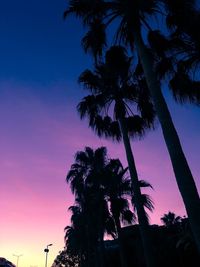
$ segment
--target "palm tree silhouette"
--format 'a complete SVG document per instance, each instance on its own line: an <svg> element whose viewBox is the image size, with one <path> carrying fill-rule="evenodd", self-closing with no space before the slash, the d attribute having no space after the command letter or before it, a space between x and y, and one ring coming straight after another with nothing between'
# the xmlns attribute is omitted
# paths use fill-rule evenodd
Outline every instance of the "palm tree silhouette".
<svg viewBox="0 0 200 267"><path fill-rule="evenodd" d="M132 59L128 57L124 48L119 46L113 46L106 54L105 61L96 65L94 72L87 70L82 73L79 79L80 83L86 88L91 91L91 95L87 96L79 103L78 108L81 118L88 117L90 127L94 129L99 136L104 136L119 141L123 139L125 149L132 183L132 188L140 227L141 235L146 256L150 258L153 253L148 228L149 223L143 205L144 204L137 172L130 142L130 136L142 136L146 129L153 127L154 114L154 110L147 93L143 93L148 90L144 80L132 80L133 75L131 67Z"/></svg>
<svg viewBox="0 0 200 267"><path fill-rule="evenodd" d="M135 222L136 218L135 214L130 210L129 205L129 198L131 198L133 203L134 204L130 177L128 175L128 168L124 168L119 159L111 159L106 167L105 172L103 183L105 188L105 192L107 199L110 204L110 210L115 222L116 231L118 238L119 246L120 250L121 266L127 266L126 258L126 254L124 250L122 238L122 230L121 223L126 224L131 224ZM153 212L153 204L151 199L149 195L143 194L142 195L144 201L143 206ZM139 182L141 187L152 187L148 182L141 180Z"/></svg>
<svg viewBox="0 0 200 267"><path fill-rule="evenodd" d="M195 239L197 243L200 252L200 204L198 192L189 166L181 145L180 141L165 100L163 96L157 76L154 70L154 60L143 39L142 32L143 28L149 30L148 18L153 15L160 12L159 7L160 2L164 2L157 0L143 0L139 1L127 0L112 0L108 1L98 0L71 0L67 9L64 14L65 17L72 14L81 19L84 25L88 26L97 19L99 19L106 29L109 26L115 21L114 27L118 29L115 31L116 41L124 44L130 47L131 49L136 48L137 54L142 66L144 73L155 107L162 129L163 134L171 160L177 183L185 205Z"/></svg>
<svg viewBox="0 0 200 267"><path fill-rule="evenodd" d="M105 188L105 192L107 200L110 204L110 210L114 220L115 224L116 234L118 238L119 250L120 254L121 266L126 267L127 266L126 257L126 253L123 245L121 232L122 226L121 228L121 223L126 224L131 224L135 222L136 218L135 214L130 210L128 198L132 195L131 184L130 178L127 176L128 168L124 168L119 159L111 159L106 167L105 172L103 183Z"/></svg>
<svg viewBox="0 0 200 267"><path fill-rule="evenodd" d="M100 266L104 266L104 245L103 240L105 233L114 236L115 232L114 222L109 210L108 204L106 198L103 186L102 185L102 177L106 166L108 161L106 148L102 147L95 150L87 146L84 151L79 151L75 157L75 161L67 175L67 182L69 182L72 190L76 197L76 206L81 210L84 220L83 230L87 236L86 240L88 243L84 245L87 249L88 256L87 258L89 266L100 263Z"/></svg>
<svg viewBox="0 0 200 267"><path fill-rule="evenodd" d="M124 168L119 159L108 159L105 146L94 150L87 146L84 151L79 151L75 157L75 161L67 175L67 181L70 182L70 186L76 197L74 206L68 207L72 214L71 219L71 225L65 228L66 233L65 237L66 243L67 253L70 258L75 258L79 260L81 264L86 263L88 267L97 264L97 260L103 258L103 238L105 233L110 235L115 238L118 237L120 256L122 266L127 266L124 248L123 246L121 232L121 224L132 224L136 219L136 217L129 207L130 203L128 199L132 199L133 204L133 194L130 179L128 175L128 168ZM144 206L152 210L152 204L148 195L142 195ZM139 181L140 187L151 187L150 184L144 181ZM102 261L101 266L105 263ZM101 253L98 253L99 249Z"/></svg>
<svg viewBox="0 0 200 267"><path fill-rule="evenodd" d="M161 217L161 220L165 226L169 227L173 225L179 224L181 222L182 218L180 216L176 216L176 214L172 212L168 212L168 213L163 215L163 217Z"/></svg>
<svg viewBox="0 0 200 267"><path fill-rule="evenodd" d="M86 241L88 237L86 234L84 227L84 223L85 219L84 216L81 211L80 207L76 206L71 206L69 209L72 213L71 221L72 225L70 226L65 227L65 239L66 253L72 258L77 258L78 262L81 264L86 257L87 255L87 246Z"/></svg>
<svg viewBox="0 0 200 267"><path fill-rule="evenodd" d="M195 104L199 106L200 102L200 82L194 79L198 72L200 48L196 45L200 43L196 40L200 36L194 31L197 36L197 38L193 40L192 37L185 33L174 31L168 36L163 35L160 31L154 30L151 30L148 35L149 46L154 55L155 69L157 73L159 79L169 83L169 87L171 90L175 100L179 103L190 103Z"/></svg>
<svg viewBox="0 0 200 267"><path fill-rule="evenodd" d="M199 9L196 9L195 2L197 1L184 1L180 2L176 0L174 1L165 0L164 2L167 14L166 19L166 23L170 32L170 39L168 47L173 56L176 60L175 69L175 73L170 83L170 86L177 101L182 102L180 103L187 102L193 103L199 105L200 103L200 85L199 81L193 80L195 72L198 76L198 71L200 64L200 48L199 44L200 42L199 33L198 29L200 25L200 13Z"/></svg>
<svg viewBox="0 0 200 267"><path fill-rule="evenodd" d="M129 207L129 203L128 199L132 194L130 177L129 179L128 174L127 176L128 168L123 168L123 166L120 161L121 160L116 159L112 159L112 161L111 159L106 167L104 179L103 184L105 188L105 193L107 197L107 200L110 204L110 209L112 214L115 221L116 230L118 237L121 230L121 222L126 224L126 223L130 224L136 220L135 216L131 211Z"/></svg>

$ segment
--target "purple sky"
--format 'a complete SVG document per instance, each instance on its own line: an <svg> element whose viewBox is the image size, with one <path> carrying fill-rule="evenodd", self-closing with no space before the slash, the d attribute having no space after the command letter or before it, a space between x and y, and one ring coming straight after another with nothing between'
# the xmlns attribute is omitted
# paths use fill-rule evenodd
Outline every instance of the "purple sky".
<svg viewBox="0 0 200 267"><path fill-rule="evenodd" d="M1 213L0 246L1 257L5 257L14 262L17 261L13 254L22 254L19 266L35 266L42 267L45 261L43 250L48 243L53 243L49 256L49 265L63 246L64 228L69 222L68 206L74 202L65 182L65 176L71 165L75 153L87 146L95 147L107 145L109 156L115 158L119 157L126 167L126 161L122 144L114 144L109 141L99 140L87 126L87 121L80 121L75 108L82 95L82 91L76 83L77 76L89 65L89 61L80 48L81 29L76 21L72 19L67 23L62 20L62 15L65 5L64 1L44 0L42 4L37 0L27 4L25 0L14 1L10 0L1 4L0 13L1 32L0 57L2 66L0 74L0 171L0 209ZM133 148L140 178L148 180L154 187L154 191L146 191L153 197L155 204L155 212L151 215L152 223L160 223L160 217L169 210L181 215L186 214L177 188L169 159L159 126L157 126L157 130L148 134L144 140L133 142ZM174 103L169 94L165 93L168 102L187 157L199 189L200 185L199 177L200 167L198 156L200 147L199 133L200 129L200 109L190 105L180 106Z"/></svg>

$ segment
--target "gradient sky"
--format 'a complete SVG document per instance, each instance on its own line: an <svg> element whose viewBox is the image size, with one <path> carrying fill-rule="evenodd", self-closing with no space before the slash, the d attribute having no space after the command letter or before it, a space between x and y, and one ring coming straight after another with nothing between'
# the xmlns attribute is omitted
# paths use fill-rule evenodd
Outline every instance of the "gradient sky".
<svg viewBox="0 0 200 267"><path fill-rule="evenodd" d="M19 267L27 267L31 266L44 267L45 257L43 250L47 244L53 243L49 255L49 267L59 250L63 248L64 227L69 223L69 215L66 209L73 203L73 199L65 182L65 176L69 169L76 151L83 149L86 145L95 148L103 145L107 146L110 157L119 158L126 165L125 157L122 144L113 144L108 141L98 139L87 126L87 122L80 121L75 108L83 93L75 81L81 72L90 65L90 60L82 51L79 44L82 30L77 21L73 19L63 22L62 15L66 5L65 0L31 0L7 0L0 3L0 142L0 210L1 214L0 235L0 257L5 257L15 263L16 259L12 254L23 254L19 262ZM149 133L144 140L133 142L133 148L140 177L149 181L154 187L154 191L149 191L155 202L155 211L151 218L152 223L160 223L160 217L169 210L183 216L185 212L176 184L169 159L160 129L158 124L156 131ZM199 157L200 142L199 138L200 126L200 109L189 105L183 107L176 104L167 92L165 94L184 148L185 152L199 188L200 188L199 174L200 170Z"/></svg>

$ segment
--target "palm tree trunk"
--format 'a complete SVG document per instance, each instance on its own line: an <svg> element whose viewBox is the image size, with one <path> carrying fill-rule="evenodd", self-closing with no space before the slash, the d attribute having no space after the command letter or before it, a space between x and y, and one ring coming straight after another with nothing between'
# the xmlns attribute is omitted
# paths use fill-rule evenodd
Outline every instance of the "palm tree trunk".
<svg viewBox="0 0 200 267"><path fill-rule="evenodd" d="M98 226L98 242L99 248L98 253L99 259L98 263L100 267L105 267L105 255L104 238L103 220L103 207L102 203L103 199L99 196L101 196L100 189L98 189L98 198L96 199L99 199L99 207L98 222L97 220Z"/></svg>
<svg viewBox="0 0 200 267"><path fill-rule="evenodd" d="M144 250L144 254L146 261L147 266L149 267L153 267L157 266L156 259L153 247L152 240L150 233L149 225L144 208L142 201L141 194L140 186L134 158L133 155L131 147L127 129L123 118L122 117L119 121L120 126L122 134L127 159L131 178L135 200L136 210L137 210L137 214L139 225L140 233Z"/></svg>
<svg viewBox="0 0 200 267"><path fill-rule="evenodd" d="M91 236L89 229L89 226L87 222L86 226L86 230L87 244L87 263L88 267L92 267L93 265L92 259L93 255L92 256L93 252L92 254L91 244L90 240L91 240L90 236Z"/></svg>
<svg viewBox="0 0 200 267"><path fill-rule="evenodd" d="M100 267L105 267L105 251L104 240L103 235L105 235L101 233L100 235L99 242L99 259ZM101 232L103 232L102 230L101 228Z"/></svg>
<svg viewBox="0 0 200 267"><path fill-rule="evenodd" d="M118 216L113 214L113 215L115 222L118 238L119 250L121 265L122 267L126 267L128 266L127 263L125 255L125 252L123 244L121 229L121 226L120 221Z"/></svg>
<svg viewBox="0 0 200 267"><path fill-rule="evenodd" d="M193 176L181 146L180 140L174 125L168 108L164 98L158 81L155 73L153 70L153 60L144 43L140 32L135 32L135 44L138 51L139 57L142 64L147 83L153 99L155 108L162 128L163 135L165 140L172 164L178 186L183 200L185 205L191 227L198 249L200 254L200 201L198 193Z"/></svg>

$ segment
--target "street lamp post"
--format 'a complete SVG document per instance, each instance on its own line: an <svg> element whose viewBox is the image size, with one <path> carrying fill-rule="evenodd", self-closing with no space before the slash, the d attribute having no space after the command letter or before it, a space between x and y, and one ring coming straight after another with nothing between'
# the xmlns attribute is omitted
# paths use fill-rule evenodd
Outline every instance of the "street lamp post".
<svg viewBox="0 0 200 267"><path fill-rule="evenodd" d="M44 251L46 254L45 267L47 267L48 254L49 250L48 247L53 245L51 244L47 245L47 246L44 250Z"/></svg>
<svg viewBox="0 0 200 267"><path fill-rule="evenodd" d="M19 259L22 255L23 256L22 254L18 255L13 254L13 257L14 255L17 259L16 267L18 267Z"/></svg>

